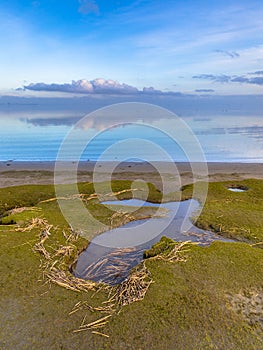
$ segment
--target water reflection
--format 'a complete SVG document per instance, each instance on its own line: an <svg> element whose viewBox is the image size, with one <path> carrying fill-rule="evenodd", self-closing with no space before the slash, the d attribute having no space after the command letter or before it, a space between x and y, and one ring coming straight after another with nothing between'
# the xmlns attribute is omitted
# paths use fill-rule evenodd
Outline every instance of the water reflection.
<svg viewBox="0 0 263 350"><path fill-rule="evenodd" d="M192 200L167 203L159 205L133 199L131 200L105 202L104 204L113 204L139 206L143 205L160 207L168 209L168 213L166 217L160 218L155 218L131 222L121 227L111 230L99 235L93 239L86 250L79 257L74 274L79 277L112 284L121 283L128 275L130 270L142 260L144 251L148 249L164 235L176 241L190 241L205 245L209 244L214 240L233 241L226 239L211 232L199 229L192 224L190 218L199 207L198 201ZM135 247L133 242L136 236L142 236L141 240L147 242ZM154 232L159 225L159 235L151 239L142 239L148 237L149 233ZM114 246L118 248L109 248Z"/></svg>
<svg viewBox="0 0 263 350"><path fill-rule="evenodd" d="M188 97L173 99L169 97L155 101L172 110L184 120L194 132L200 142L208 161L229 162L263 162L263 129L262 104L262 100L245 97L239 107L237 100L214 98L209 103L209 98L193 98ZM110 102L117 102L113 98L101 99L82 98L74 99L20 99L6 100L2 97L0 101L0 137L1 141L0 160L40 161L55 160L61 143L73 125L77 122L87 113ZM80 129L78 135L78 140L89 140L100 130L106 129L108 124L134 122L146 123L160 129L169 128L174 135L178 130L172 114L164 117L158 110L156 114L150 112L143 115L137 114L135 105L134 111L128 113L124 106L122 113L118 116L108 110L106 115L102 113L96 113L96 118L91 116L79 125ZM152 131L126 124L125 126L110 130L96 137L87 151L83 155L82 160L97 160L100 153L114 142L126 138L141 135L167 149L175 161L185 161L184 153L169 143L165 138ZM118 160L118 153L114 158L108 160ZM122 156L126 150L122 149Z"/></svg>

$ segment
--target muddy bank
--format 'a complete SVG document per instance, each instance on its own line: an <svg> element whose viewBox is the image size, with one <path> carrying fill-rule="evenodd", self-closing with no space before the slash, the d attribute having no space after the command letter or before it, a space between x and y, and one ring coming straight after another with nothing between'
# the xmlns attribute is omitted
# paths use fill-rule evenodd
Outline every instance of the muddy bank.
<svg viewBox="0 0 263 350"><path fill-rule="evenodd" d="M176 163L176 167L180 176L180 180L178 175L174 174L174 165L170 163L153 162L152 164L146 163L127 162L125 163L104 162L102 165L96 168L96 181L104 181L108 176L110 169L114 168L112 175L112 180L134 180L138 179L151 182L161 189L162 187L162 180L156 169L161 167L164 179L169 190L169 183L171 186L171 191L176 190L173 185L177 178L178 189L182 185L192 183L193 179L190 165L187 163ZM55 162L17 162L12 160L5 162L0 162L0 187L6 187L25 184L49 184L54 182L54 170ZM216 181L239 180L250 178L263 179L263 164L257 163L208 163L209 181ZM93 173L95 162L88 161L79 163L78 170L78 182L93 181ZM73 180L65 173L61 172L57 179L61 183L67 183Z"/></svg>

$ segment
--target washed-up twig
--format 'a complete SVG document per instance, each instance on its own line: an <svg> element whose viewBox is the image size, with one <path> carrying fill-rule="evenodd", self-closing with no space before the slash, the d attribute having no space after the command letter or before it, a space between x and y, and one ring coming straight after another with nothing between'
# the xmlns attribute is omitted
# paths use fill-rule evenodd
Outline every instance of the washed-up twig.
<svg viewBox="0 0 263 350"><path fill-rule="evenodd" d="M103 327L104 326L108 323L108 318L112 317L112 315L108 315L94 321L89 323L90 324L83 324L83 321L82 323L79 328L79 329L74 330L73 333L76 333L89 330L92 330Z"/></svg>
<svg viewBox="0 0 263 350"><path fill-rule="evenodd" d="M115 296L117 304L121 306L128 305L132 303L143 299L146 294L148 289L153 282L154 281L150 278L150 274L145 265L144 261L133 273L131 273L129 277L118 286Z"/></svg>
<svg viewBox="0 0 263 350"><path fill-rule="evenodd" d="M82 199L85 201L89 201L93 199L96 199L106 197L111 197L128 192L131 192L139 190L137 189L125 189L127 190L122 190L117 192L113 192L107 193L103 195L95 193L89 195L81 193L75 194L68 196L60 196L47 199L39 202L40 203L48 203L53 201L62 200L67 200Z"/></svg>
<svg viewBox="0 0 263 350"><path fill-rule="evenodd" d="M104 337L109 338L109 335L96 331L92 331L93 335L94 334L100 335Z"/></svg>
<svg viewBox="0 0 263 350"><path fill-rule="evenodd" d="M42 255L43 255L46 260L50 260L51 259L51 255L50 254L46 249L41 242L37 243L36 243L33 248L34 251L38 252Z"/></svg>
<svg viewBox="0 0 263 350"><path fill-rule="evenodd" d="M27 232L25 231L30 231L36 228L42 229L46 231L49 235L51 228L53 228L53 225L49 224L46 219L41 218L37 217L36 218L32 218L32 219L27 226L21 227L16 228L16 231Z"/></svg>
<svg viewBox="0 0 263 350"><path fill-rule="evenodd" d="M57 284L67 289L68 289L79 292L83 291L86 292L91 290L95 290L97 287L97 282L87 281L77 278L71 275L66 274L65 272L55 268L51 269L46 271L44 271L45 276L53 283Z"/></svg>
<svg viewBox="0 0 263 350"><path fill-rule="evenodd" d="M21 207L17 208L14 208L8 211L8 215L18 214L23 212L26 211L39 211L37 212L41 211L41 208L35 207Z"/></svg>
<svg viewBox="0 0 263 350"><path fill-rule="evenodd" d="M188 248L186 251L185 247L190 244L194 244L190 241L184 241L186 242L182 242L175 245L173 249L169 252L167 256L167 260L171 262L178 261L186 261L186 257L182 256L181 253L184 253L190 250Z"/></svg>
<svg viewBox="0 0 263 350"><path fill-rule="evenodd" d="M92 313L97 311L100 312L104 312L111 313L114 311L113 306L114 308L114 304L113 304L106 306L101 306L97 307L89 305L87 301L80 301L74 306L72 310L69 314L70 315L71 315L80 310L86 309Z"/></svg>

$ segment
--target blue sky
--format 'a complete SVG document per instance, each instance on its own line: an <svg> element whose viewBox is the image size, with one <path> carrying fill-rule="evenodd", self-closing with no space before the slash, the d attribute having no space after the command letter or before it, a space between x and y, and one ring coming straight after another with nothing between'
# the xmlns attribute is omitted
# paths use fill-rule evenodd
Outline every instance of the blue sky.
<svg viewBox="0 0 263 350"><path fill-rule="evenodd" d="M0 77L0 94L17 94L23 96L55 96L81 94L102 94L106 93L125 94L151 93L164 94L170 92L188 94L263 94L263 0L238 1L234 0L207 1L181 0L168 1L154 0L121 1L89 0L2 0L0 4ZM25 86L27 88L20 91L14 90Z"/></svg>

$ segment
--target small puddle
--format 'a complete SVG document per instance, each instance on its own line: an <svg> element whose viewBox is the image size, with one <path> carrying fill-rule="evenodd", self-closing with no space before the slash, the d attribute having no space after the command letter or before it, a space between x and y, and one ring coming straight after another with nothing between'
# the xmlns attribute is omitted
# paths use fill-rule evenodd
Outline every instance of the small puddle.
<svg viewBox="0 0 263 350"><path fill-rule="evenodd" d="M142 261L144 251L152 247L153 244L159 241L162 236L166 236L176 241L189 241L196 242L201 245L207 245L216 240L225 241L234 241L222 237L212 232L199 229L191 223L190 219L199 208L199 203L194 199L180 202L173 202L161 204L154 204L134 199L129 200L117 201L109 201L101 203L107 205L118 205L140 207L140 206L159 207L168 209L167 217L144 219L146 220L133 221L123 226L105 232L97 236L92 240L87 248L79 257L76 267L74 271L74 275L80 278L107 283L112 285L120 283L128 276L131 269ZM136 245L134 239L140 237L143 243ZM156 228L159 233L154 237L151 236L151 232L156 232Z"/></svg>
<svg viewBox="0 0 263 350"><path fill-rule="evenodd" d="M248 189L238 188L233 188L232 187L228 188L229 191L236 192L246 192L247 190Z"/></svg>

